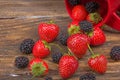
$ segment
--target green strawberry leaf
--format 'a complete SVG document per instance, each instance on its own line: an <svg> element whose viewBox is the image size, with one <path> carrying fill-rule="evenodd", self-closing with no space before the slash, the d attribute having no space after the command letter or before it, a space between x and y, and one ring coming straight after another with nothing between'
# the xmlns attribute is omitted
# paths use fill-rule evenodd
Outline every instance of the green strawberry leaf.
<svg viewBox="0 0 120 80"><path fill-rule="evenodd" d="M43 65L42 63L34 63L32 66L32 71L33 77L39 76L43 74L44 74L44 73L46 69Z"/></svg>

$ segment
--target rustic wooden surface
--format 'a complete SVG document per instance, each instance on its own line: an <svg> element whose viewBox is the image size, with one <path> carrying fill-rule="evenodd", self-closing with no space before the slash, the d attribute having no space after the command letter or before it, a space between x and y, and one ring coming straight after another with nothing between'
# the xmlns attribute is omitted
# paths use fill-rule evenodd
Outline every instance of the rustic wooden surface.
<svg viewBox="0 0 120 80"><path fill-rule="evenodd" d="M19 50L19 46L22 41L23 40L27 38L31 38L35 40L35 41L39 39L37 31L38 25L40 22L44 21L48 21L52 19L56 21L56 23L60 26L62 30L66 28L68 24L71 20L68 15L65 8L64 1L65 0L0 0L0 80L30 80L31 76L29 73L28 69L22 69L20 70L16 68L15 69L14 62L15 57L22 55L29 57L30 60L32 57L32 55L26 55L22 54ZM110 50L113 46L120 45L120 32L118 32L114 30L107 27L104 29L107 39L107 40L105 44L97 47L93 47L94 51L97 53L101 53L106 55L108 59L109 63L108 64L108 69L106 73L107 74L102 75L96 74L97 76L97 80L120 80L120 61L116 62L110 59L109 54ZM90 54L88 51L87 54L83 58L79 60L79 64L80 64L79 68L75 74L68 80L79 80L79 77L80 75L86 73L84 72L89 72L91 71L88 66L87 64L87 60L90 55ZM50 70L48 76L52 76L53 78L53 80L62 80L58 72L58 65L53 63L52 62L50 56L49 57L44 59L49 65ZM42 76L37 78L33 80L43 80Z"/></svg>

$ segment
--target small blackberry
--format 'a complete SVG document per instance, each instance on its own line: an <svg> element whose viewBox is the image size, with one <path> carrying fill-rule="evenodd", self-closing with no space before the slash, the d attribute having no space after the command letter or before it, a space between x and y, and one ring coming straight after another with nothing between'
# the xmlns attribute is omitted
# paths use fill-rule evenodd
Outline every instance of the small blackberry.
<svg viewBox="0 0 120 80"><path fill-rule="evenodd" d="M53 80L52 77L47 76L47 77L44 78L44 80Z"/></svg>
<svg viewBox="0 0 120 80"><path fill-rule="evenodd" d="M15 66L18 68L23 68L27 67L29 63L29 59L28 58L23 56L18 56L20 57L16 57L15 62Z"/></svg>
<svg viewBox="0 0 120 80"><path fill-rule="evenodd" d="M78 24L80 24L80 29L84 31L85 32L91 32L93 30L93 26L92 23L89 22L85 20L83 21L82 21Z"/></svg>
<svg viewBox="0 0 120 80"><path fill-rule="evenodd" d="M57 51L57 52L52 53L52 61L56 63L59 63L60 58L64 55L62 53Z"/></svg>
<svg viewBox="0 0 120 80"><path fill-rule="evenodd" d="M68 0L69 4L72 6L78 5L80 2L80 0Z"/></svg>
<svg viewBox="0 0 120 80"><path fill-rule="evenodd" d="M63 31L61 31L57 38L57 39L61 44L66 46L67 44L67 40L69 36L68 33L67 33Z"/></svg>
<svg viewBox="0 0 120 80"><path fill-rule="evenodd" d="M81 75L79 80L96 80L95 74L91 73L87 73L83 75Z"/></svg>
<svg viewBox="0 0 120 80"><path fill-rule="evenodd" d="M91 13L96 12L99 8L99 4L97 2L93 1L86 3L85 7L88 12Z"/></svg>
<svg viewBox="0 0 120 80"><path fill-rule="evenodd" d="M35 42L31 39L27 39L23 40L23 41L20 46L20 51L23 53L28 54L32 53L32 49L34 45Z"/></svg>
<svg viewBox="0 0 120 80"><path fill-rule="evenodd" d="M111 49L110 56L113 60L120 60L120 46L115 46Z"/></svg>

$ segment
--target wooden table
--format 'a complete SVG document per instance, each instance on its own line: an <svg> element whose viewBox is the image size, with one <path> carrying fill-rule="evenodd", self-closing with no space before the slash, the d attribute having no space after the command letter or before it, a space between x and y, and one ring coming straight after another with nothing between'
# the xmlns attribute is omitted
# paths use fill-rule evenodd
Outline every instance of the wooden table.
<svg viewBox="0 0 120 80"><path fill-rule="evenodd" d="M29 76L29 70L27 69L17 69L14 65L14 61L15 57L22 55L29 57L30 60L33 56L31 55L26 55L22 54L19 50L19 46L22 41L23 40L27 38L31 38L35 40L36 41L39 39L37 31L38 25L41 22L46 21L46 22L52 19L56 21L56 23L62 28L60 29L65 29L71 20L68 15L66 9L65 10L64 0L0 0L0 80L30 80L31 76L30 74ZM94 52L102 54L105 54L107 57L109 62L108 65L108 69L106 73L107 74L102 75L96 74L97 76L97 80L120 80L120 61L116 62L110 59L109 53L111 48L114 46L120 45L120 32L118 32L108 27L105 27L104 29L105 35L106 33L107 40L105 44L97 47L93 47ZM88 66L87 64L87 60L90 55L90 54L88 51L87 54L83 58L79 60L79 64L80 64L79 68L75 74L68 80L79 80L79 76L85 73L85 72L89 72L91 71ZM53 80L62 80L59 74L58 73L58 65L53 63L50 56L44 59L49 65L50 70L48 76L52 76L53 78ZM43 78L41 77L37 77L37 78L33 80L43 80Z"/></svg>

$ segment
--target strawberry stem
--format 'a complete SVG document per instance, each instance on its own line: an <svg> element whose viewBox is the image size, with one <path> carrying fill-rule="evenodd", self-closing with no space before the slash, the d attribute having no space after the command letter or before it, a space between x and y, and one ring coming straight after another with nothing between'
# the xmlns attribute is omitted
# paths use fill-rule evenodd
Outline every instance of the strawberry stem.
<svg viewBox="0 0 120 80"><path fill-rule="evenodd" d="M73 56L77 59L78 59L71 51L68 47L68 54Z"/></svg>
<svg viewBox="0 0 120 80"><path fill-rule="evenodd" d="M71 55L71 53L72 53L70 49L68 47L68 54Z"/></svg>
<svg viewBox="0 0 120 80"><path fill-rule="evenodd" d="M49 45L58 47L62 53L63 54L65 54L65 51L57 44L53 43L49 43Z"/></svg>
<svg viewBox="0 0 120 80"><path fill-rule="evenodd" d="M49 24L53 24L56 23L52 20L51 20L47 23Z"/></svg>
<svg viewBox="0 0 120 80"><path fill-rule="evenodd" d="M88 43L88 48L91 54L94 55L94 53L92 49Z"/></svg>
<svg viewBox="0 0 120 80"><path fill-rule="evenodd" d="M32 80L34 80L35 76L34 74L31 79Z"/></svg>

